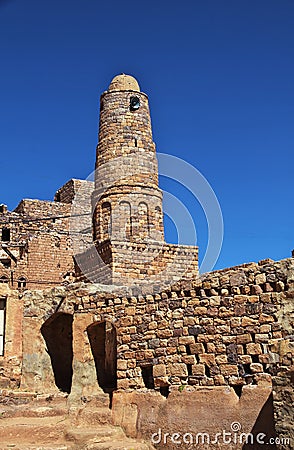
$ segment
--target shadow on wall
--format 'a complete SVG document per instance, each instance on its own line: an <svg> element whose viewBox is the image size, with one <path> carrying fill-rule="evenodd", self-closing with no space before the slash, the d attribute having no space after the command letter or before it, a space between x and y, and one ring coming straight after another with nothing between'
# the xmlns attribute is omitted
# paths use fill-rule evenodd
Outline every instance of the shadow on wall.
<svg viewBox="0 0 294 450"><path fill-rule="evenodd" d="M105 393L110 393L117 389L117 346L116 331L114 327L110 322L106 321L107 322L94 323L87 327L87 333L95 363L98 383Z"/></svg>
<svg viewBox="0 0 294 450"><path fill-rule="evenodd" d="M241 450L259 450L264 447L270 450L277 450L276 444L270 444L266 445L267 441L268 443L271 438L276 438L274 419L273 394L271 394L268 399L264 405L257 418L253 428L251 431L254 437L254 444L249 443L244 445ZM264 439L265 445L257 443L256 436L259 434L267 435L261 439Z"/></svg>
<svg viewBox="0 0 294 450"><path fill-rule="evenodd" d="M71 389L73 372L72 366L73 360L73 331L72 333L73 316L65 313L55 313L41 326L41 333L46 343L48 353L50 357L56 385L62 392L70 393Z"/></svg>

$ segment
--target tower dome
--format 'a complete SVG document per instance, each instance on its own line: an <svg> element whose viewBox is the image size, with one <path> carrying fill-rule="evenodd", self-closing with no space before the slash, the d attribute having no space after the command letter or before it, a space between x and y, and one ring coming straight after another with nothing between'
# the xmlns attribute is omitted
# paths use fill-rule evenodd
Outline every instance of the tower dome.
<svg viewBox="0 0 294 450"><path fill-rule="evenodd" d="M138 83L136 79L133 77L129 75L124 74L120 74L120 75L115 76L110 83L108 91L126 91L130 90L140 92L140 88Z"/></svg>

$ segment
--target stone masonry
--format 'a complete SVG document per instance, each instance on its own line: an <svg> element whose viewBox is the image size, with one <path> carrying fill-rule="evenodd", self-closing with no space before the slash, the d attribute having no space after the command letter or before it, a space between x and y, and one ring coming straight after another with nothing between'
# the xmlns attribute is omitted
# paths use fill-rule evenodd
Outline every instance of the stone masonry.
<svg viewBox="0 0 294 450"><path fill-rule="evenodd" d="M193 433L207 431L213 435L220 430L229 430L233 422L240 422L243 431L255 435L260 431L266 432L268 437L285 436L290 443L274 443L271 449L290 450L294 446L293 423L293 340L294 257L275 262L269 259L216 271L198 276L198 247L172 245L164 242L162 194L158 186L158 172L147 97L132 76L120 75L113 79L108 89L101 97L99 138L94 182L72 179L57 191L53 201L23 200L12 213L0 204L1 238L0 267L0 403L13 398L63 395L70 411L79 412L82 404L110 396L112 423L123 427L129 437L147 439L160 428L168 432ZM229 446L208 443L202 449L245 450L259 448L241 444ZM181 444L160 442L155 448L172 450L183 448ZM99 408L94 414L100 421Z"/></svg>
<svg viewBox="0 0 294 450"><path fill-rule="evenodd" d="M97 147L95 179L95 189L92 196L93 226L94 243L98 254L92 263L93 250L85 253L85 260L89 259L86 274L92 281L125 285L151 283L163 286L184 278L192 278L198 275L198 251L197 247L166 244L164 240L162 201L162 193L158 186L158 170L147 95L140 91L137 81L132 77L125 75L119 75L112 80L108 90L101 95L100 106L99 142Z"/></svg>
<svg viewBox="0 0 294 450"><path fill-rule="evenodd" d="M4 205L0 205L0 221L1 237L0 260L0 282L20 290L29 289L41 289L75 280L75 265L73 256L72 241L70 233L70 218L72 214L72 203L78 190L80 197L90 198L93 188L93 183L86 181L72 179L56 192L54 201L23 199L13 212L9 212ZM92 241L91 216L90 202L86 202L81 206L79 220L88 242Z"/></svg>

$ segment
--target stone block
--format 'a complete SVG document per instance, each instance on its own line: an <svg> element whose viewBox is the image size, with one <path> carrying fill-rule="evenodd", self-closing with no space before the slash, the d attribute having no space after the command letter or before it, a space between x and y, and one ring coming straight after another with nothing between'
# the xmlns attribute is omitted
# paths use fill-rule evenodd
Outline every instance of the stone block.
<svg viewBox="0 0 294 450"><path fill-rule="evenodd" d="M227 364L228 362L228 360L227 355L219 355L215 357L215 360L217 364Z"/></svg>
<svg viewBox="0 0 294 450"><path fill-rule="evenodd" d="M157 328L157 322L155 321L151 322L148 324L148 329L151 330L156 330Z"/></svg>
<svg viewBox="0 0 294 450"><path fill-rule="evenodd" d="M214 353L216 352L216 348L215 344L211 343L207 343L207 352L210 353ZM203 351L199 352L200 353L204 353L204 349Z"/></svg>
<svg viewBox="0 0 294 450"><path fill-rule="evenodd" d="M141 351L136 351L136 359L139 360L152 359L154 356L154 351L152 350L139 350Z"/></svg>
<svg viewBox="0 0 294 450"><path fill-rule="evenodd" d="M252 373L261 373L263 372L263 368L262 364L256 363L251 363L250 365L250 369Z"/></svg>
<svg viewBox="0 0 294 450"><path fill-rule="evenodd" d="M193 365L197 363L196 360L195 356L193 355L183 355L182 358L182 362L186 364L190 364Z"/></svg>
<svg viewBox="0 0 294 450"><path fill-rule="evenodd" d="M191 354L196 354L205 353L204 345L201 343L193 343L195 344L191 344L190 347Z"/></svg>
<svg viewBox="0 0 294 450"><path fill-rule="evenodd" d="M260 344L256 343L248 343L250 344L246 344L246 350L249 355L257 355L262 354L262 350Z"/></svg>
<svg viewBox="0 0 294 450"><path fill-rule="evenodd" d="M117 364L117 370L120 371L127 370L127 362L126 360L118 359Z"/></svg>
<svg viewBox="0 0 294 450"><path fill-rule="evenodd" d="M254 319L250 317L243 317L241 322L241 326L243 327L252 326L256 325L258 322L258 320L256 319Z"/></svg>
<svg viewBox="0 0 294 450"><path fill-rule="evenodd" d="M273 327L269 324L264 324L266 325L261 325L260 328L260 333L270 333L272 328Z"/></svg>
<svg viewBox="0 0 294 450"><path fill-rule="evenodd" d="M169 377L165 376L158 376L160 377L155 377L154 379L154 383L155 387L159 387L168 386L170 384L169 381Z"/></svg>
<svg viewBox="0 0 294 450"><path fill-rule="evenodd" d="M185 345L192 344L192 345L195 344L195 340L194 336L182 336L184 337L179 337L179 344Z"/></svg>
<svg viewBox="0 0 294 450"><path fill-rule="evenodd" d="M214 384L217 386L225 385L226 383L223 375L215 375L214 378Z"/></svg>
<svg viewBox="0 0 294 450"><path fill-rule="evenodd" d="M240 354L239 359L242 365L243 364L251 364L252 362L252 357L249 355L241 355Z"/></svg>
<svg viewBox="0 0 294 450"><path fill-rule="evenodd" d="M269 335L267 334L262 334L257 333L256 335L255 333L255 342L258 343L267 343L269 340Z"/></svg>
<svg viewBox="0 0 294 450"><path fill-rule="evenodd" d="M238 376L238 369L237 365L229 364L223 364L221 365L220 366L220 370L222 375L225 376Z"/></svg>
<svg viewBox="0 0 294 450"><path fill-rule="evenodd" d="M266 283L266 277L265 273L260 273L255 276L255 284L257 285Z"/></svg>
<svg viewBox="0 0 294 450"><path fill-rule="evenodd" d="M156 335L157 333L157 337L161 339L168 338L173 336L173 331L169 329L164 329L160 330L157 330Z"/></svg>
<svg viewBox="0 0 294 450"><path fill-rule="evenodd" d="M206 315L207 311L207 309L208 308L204 307L198 306L200 307L195 307L194 312L194 313L197 317L198 314L199 316Z"/></svg>
<svg viewBox="0 0 294 450"><path fill-rule="evenodd" d="M252 342L252 336L250 334L246 333L247 334L238 335L236 339L237 344L247 344Z"/></svg>
<svg viewBox="0 0 294 450"><path fill-rule="evenodd" d="M229 277L230 285L233 286L240 286L246 284L247 281L245 273L242 271L238 272L235 272L237 273L233 274Z"/></svg>
<svg viewBox="0 0 294 450"><path fill-rule="evenodd" d="M275 321L274 317L270 315L264 314L260 314L259 319L260 324L270 323Z"/></svg>
<svg viewBox="0 0 294 450"><path fill-rule="evenodd" d="M192 374L195 376L205 376L205 365L203 364L197 364L192 366Z"/></svg>
<svg viewBox="0 0 294 450"><path fill-rule="evenodd" d="M166 375L166 366L163 364L160 364L153 366L153 376L156 377L165 377Z"/></svg>
<svg viewBox="0 0 294 450"><path fill-rule="evenodd" d="M211 354L199 354L199 357L200 363L205 364L210 367L216 364L215 355Z"/></svg>
<svg viewBox="0 0 294 450"><path fill-rule="evenodd" d="M188 373L186 364L182 363L175 363L171 364L168 364L168 373L172 376L180 377L184 377L188 376Z"/></svg>

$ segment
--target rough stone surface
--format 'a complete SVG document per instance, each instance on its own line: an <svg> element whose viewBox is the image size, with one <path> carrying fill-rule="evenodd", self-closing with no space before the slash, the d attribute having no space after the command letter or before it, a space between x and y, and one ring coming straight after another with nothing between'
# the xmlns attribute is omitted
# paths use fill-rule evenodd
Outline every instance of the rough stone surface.
<svg viewBox="0 0 294 450"><path fill-rule="evenodd" d="M268 259L198 276L197 247L179 246L165 243L162 216L161 192L158 186L157 164L147 97L133 77L122 75L113 79L108 90L101 97L99 141L97 148L95 183L72 179L57 191L53 202L24 199L12 213L1 204L0 297L3 344L0 357L0 401L4 406L0 422L1 444L14 445L14 437L19 436L19 449L32 448L32 434L37 437L36 444L49 445L56 438L56 448L121 449L146 449L146 443L124 441L116 433L111 443L99 438L96 424L116 424L123 427L129 437L150 439L160 429L168 433L206 432L213 435L220 430L229 430L233 422L238 422L245 433L266 432L269 437L288 438L289 442L277 442L272 448L293 449L293 317L294 257L276 262ZM48 399L64 395L67 399L58 414L44 404L28 418L30 408L18 408L20 402L32 404L32 399L45 393ZM236 443L224 446L206 442L202 448L249 449ZM156 444L157 448L177 449L184 446L169 441ZM80 425L96 425L93 435ZM66 424L73 418L78 429L69 429ZM112 405L112 414L104 402L108 395ZM59 418L48 425L48 414ZM92 409L82 407L93 400ZM88 283L94 279L100 283Z"/></svg>

